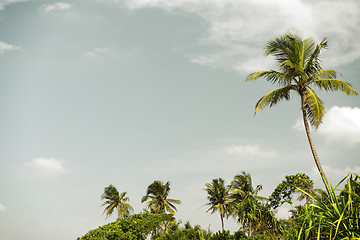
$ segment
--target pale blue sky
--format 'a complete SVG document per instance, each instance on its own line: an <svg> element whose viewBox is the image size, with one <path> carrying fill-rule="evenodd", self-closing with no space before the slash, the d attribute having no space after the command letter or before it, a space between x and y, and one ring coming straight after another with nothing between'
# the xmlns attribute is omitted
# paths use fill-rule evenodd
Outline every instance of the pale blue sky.
<svg viewBox="0 0 360 240"><path fill-rule="evenodd" d="M253 117L254 105L259 98L275 87L260 79L255 83L246 83L245 78L251 72L273 67L271 59L267 59L262 55L266 42L290 29L298 29L305 37L312 36L318 41L327 35L330 48L322 56L324 67L335 68L359 92L360 34L360 3L356 0L335 1L323 0L315 2L304 0L251 1L225 0L177 0L171 1L151 0L35 1L0 0L0 233L0 239L56 240L75 239L92 229L116 219L116 215L106 220L102 213L100 196L106 186L113 183L121 192L126 190L136 213L146 207L140 201L148 185L155 180L171 181L171 197L182 200L176 218L216 230L220 229L219 216L205 213L206 208L196 209L206 202L205 183L222 176L229 183L234 176L242 171L249 172L253 177L254 185L263 184L262 195L268 196L285 175L306 172L321 186L305 135L297 121L301 118L298 96L294 95L291 101L282 103ZM320 158L329 177L335 182L351 171L360 172L360 98L337 93L320 93L328 112L323 125L313 134ZM234 231L238 225L230 218L224 224ZM278 214L285 216L285 208Z"/></svg>

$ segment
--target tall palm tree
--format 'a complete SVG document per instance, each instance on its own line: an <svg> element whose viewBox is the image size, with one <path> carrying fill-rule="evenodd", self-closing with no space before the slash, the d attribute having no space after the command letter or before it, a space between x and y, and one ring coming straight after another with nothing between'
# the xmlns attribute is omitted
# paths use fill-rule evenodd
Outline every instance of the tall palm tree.
<svg viewBox="0 0 360 240"><path fill-rule="evenodd" d="M255 114L260 110L268 106L271 107L283 99L290 100L290 92L294 91L299 94L301 101L301 108L303 120L309 144L318 170L328 191L329 187L327 178L320 163L311 134L309 124L316 129L320 125L325 114L324 103L315 93L312 86L315 86L322 90L329 91L340 91L348 95L359 95L352 87L350 83L337 79L337 71L330 69L322 69L319 57L322 50L327 48L328 43L325 37L318 45L312 38L302 39L297 33L290 33L277 37L266 44L265 56L272 55L278 63L279 71L269 70L254 72L247 77L246 81L254 81L261 77L274 84L278 84L280 87L263 96L256 104L255 109Z"/></svg>
<svg viewBox="0 0 360 240"><path fill-rule="evenodd" d="M157 213L162 213L169 212L174 215L177 210L174 204L181 204L181 200L172 199L168 198L168 197L170 190L170 182L164 183L160 181L154 181L153 183L148 186L146 194L142 199L141 202L143 202L148 201L147 206L152 212ZM147 200L150 199L149 201Z"/></svg>
<svg viewBox="0 0 360 240"><path fill-rule="evenodd" d="M210 206L207 211L207 212L211 210L211 214L212 214L216 211L218 211L220 215L222 230L224 230L224 217L228 217L229 215L229 208L230 186L225 185L225 180L221 178L217 178L219 179L213 179L211 183L205 183L206 189L204 189L207 193L208 194L207 198L209 202L206 205Z"/></svg>
<svg viewBox="0 0 360 240"><path fill-rule="evenodd" d="M101 197L102 200L107 199L100 205L103 206L107 205L105 209L104 208L104 213L106 213L106 217L110 216L113 212L116 208L118 212L118 216L117 221L121 220L130 215L130 212L134 210L133 209L131 205L126 202L130 199L129 198L125 196L127 192L122 192L124 193L119 194L118 190L112 185L107 186L109 187L105 187L104 192Z"/></svg>
<svg viewBox="0 0 360 240"><path fill-rule="evenodd" d="M238 217L238 221L244 226L242 227L248 227L249 237L253 236L255 229L256 225L259 221L261 215L264 209L261 204L258 200L265 200L266 198L258 195L258 192L262 189L262 185L257 185L255 189L252 184L252 179L250 174L243 171L242 173L235 176L231 184L231 192L232 192L230 197L231 201L231 211L233 215Z"/></svg>

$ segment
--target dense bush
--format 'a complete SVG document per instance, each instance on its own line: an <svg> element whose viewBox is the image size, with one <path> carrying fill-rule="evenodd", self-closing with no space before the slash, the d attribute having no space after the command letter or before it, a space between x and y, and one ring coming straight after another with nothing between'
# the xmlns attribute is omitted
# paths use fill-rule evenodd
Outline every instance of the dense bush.
<svg viewBox="0 0 360 240"><path fill-rule="evenodd" d="M220 231L215 233L211 236L211 240L243 240L247 239L247 238L243 232L235 232L233 235L229 233L231 232L227 230L228 231L223 230L225 231Z"/></svg>
<svg viewBox="0 0 360 240"><path fill-rule="evenodd" d="M113 222L90 231L78 240L141 240L146 239L149 233L154 232L159 229L164 221L170 221L174 219L173 214L159 214L143 213L139 213L141 214L136 214L116 222Z"/></svg>

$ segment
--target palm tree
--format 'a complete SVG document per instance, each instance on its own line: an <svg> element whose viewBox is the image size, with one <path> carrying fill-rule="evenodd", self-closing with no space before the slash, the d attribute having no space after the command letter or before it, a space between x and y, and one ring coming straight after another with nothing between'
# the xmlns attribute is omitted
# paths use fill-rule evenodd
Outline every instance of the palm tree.
<svg viewBox="0 0 360 240"><path fill-rule="evenodd" d="M128 192L124 192L119 195L119 193L117 189L112 185L107 186L109 187L105 187L104 192L101 197L102 200L107 199L100 205L103 206L107 205L105 209L104 208L104 213L106 213L106 218L112 214L116 208L118 212L118 216L117 221L119 221L130 215L130 212L134 210L133 209L131 205L126 202L130 199L124 195Z"/></svg>
<svg viewBox="0 0 360 240"><path fill-rule="evenodd" d="M231 185L232 187L233 197L236 196L241 199L246 199L246 198L254 196L254 197L262 200L264 198L260 196L257 196L258 192L262 189L262 185L257 185L255 189L253 188L252 183L252 179L250 174L243 171L242 173L235 176L233 180Z"/></svg>
<svg viewBox="0 0 360 240"><path fill-rule="evenodd" d="M256 225L259 221L261 215L264 209L261 204L258 200L264 200L267 198L257 195L262 188L262 185L257 185L255 189L252 184L252 179L250 174L243 171L242 173L235 176L231 184L231 191L232 193L230 197L231 201L231 211L233 215L238 217L238 221L244 226L248 227L249 237L254 235Z"/></svg>
<svg viewBox="0 0 360 240"><path fill-rule="evenodd" d="M215 211L219 211L220 215L222 230L224 230L224 217L228 217L229 215L229 200L230 194L229 194L231 185L230 187L225 185L225 180L221 178L217 178L219 179L213 179L211 183L205 183L206 189L204 189L207 193L208 194L207 198L209 202L206 205L210 206L207 211L207 212L211 210L212 215Z"/></svg>
<svg viewBox="0 0 360 240"><path fill-rule="evenodd" d="M160 181L154 181L153 183L148 186L146 194L142 199L141 202L144 202L150 199L147 203L147 206L152 212L157 213L162 213L169 212L174 215L177 210L174 204L181 204L181 200L172 199L168 198L169 193L170 189L170 182L164 183Z"/></svg>
<svg viewBox="0 0 360 240"><path fill-rule="evenodd" d="M272 55L278 63L279 71L269 70L254 72L247 77L246 81L254 81L261 77L272 83L280 85L280 87L263 96L256 104L255 109L255 114L260 110L268 106L271 107L283 99L289 100L291 91L297 92L300 96L303 121L311 150L318 170L328 191L329 187L327 178L323 170L318 157L311 134L309 124L316 129L320 125L325 114L324 103L315 93L312 86L315 86L322 90L329 91L340 91L348 95L359 95L352 87L350 83L337 79L337 71L330 69L322 69L319 57L322 50L327 48L328 43L325 37L318 45L312 38L302 39L297 33L288 33L268 42L265 48L265 56Z"/></svg>

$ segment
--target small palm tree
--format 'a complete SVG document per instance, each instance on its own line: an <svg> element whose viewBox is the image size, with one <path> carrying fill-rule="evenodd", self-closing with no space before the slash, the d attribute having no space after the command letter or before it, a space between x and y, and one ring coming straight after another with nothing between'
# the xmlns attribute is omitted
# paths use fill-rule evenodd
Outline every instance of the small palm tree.
<svg viewBox="0 0 360 240"><path fill-rule="evenodd" d="M254 197L258 199L264 199L263 197L259 196L257 196L258 192L262 189L262 185L257 185L255 189L253 188L252 183L252 179L250 174L243 171L242 173L235 176L233 180L231 185L232 187L232 197L235 197L241 200L241 199L245 199L249 197Z"/></svg>
<svg viewBox="0 0 360 240"><path fill-rule="evenodd" d="M270 55L274 57L278 64L279 71L269 70L254 72L247 77L246 81L254 81L261 77L274 84L278 84L280 87L263 96L256 104L255 109L255 114L259 111L268 106L270 107L282 100L290 100L290 92L294 91L300 96L303 121L311 150L318 170L327 189L329 192L329 184L318 157L311 134L309 124L316 128L320 125L325 114L324 105L323 101L316 95L313 87L317 87L322 90L329 91L340 91L348 95L359 95L352 87L350 83L337 79L337 71L330 69L322 69L319 57L322 50L327 48L328 43L325 37L318 45L312 38L302 39L298 34L290 33L275 38L267 43L265 54L266 56Z"/></svg>
<svg viewBox="0 0 360 240"><path fill-rule="evenodd" d="M118 212L118 216L117 221L119 221L130 215L130 212L134 210L133 209L131 205L126 202L130 199L129 198L125 196L127 192L122 192L124 193L119 194L118 190L112 185L107 186L109 187L105 187L104 192L101 197L102 200L106 199L105 200L101 205L101 206L105 206L106 204L106 208L104 209L104 213L106 213L106 218L112 214L116 208Z"/></svg>
<svg viewBox="0 0 360 240"><path fill-rule="evenodd" d="M206 183L206 189L203 189L207 192L208 196L207 197L209 202L206 205L210 206L207 211L211 211L211 215L212 214L216 211L218 211L220 215L222 230L224 230L224 218L229 216L229 208L230 186L225 185L225 180L221 178L217 178L219 179L213 179L211 183Z"/></svg>
<svg viewBox="0 0 360 240"><path fill-rule="evenodd" d="M181 204L181 200L172 199L168 198L168 197L170 190L170 182L164 183L160 181L154 181L153 183L148 186L146 194L142 199L141 202L143 202L148 201L147 204L147 208L148 208L154 213L164 213L169 212L174 215L177 210L174 204Z"/></svg>
<svg viewBox="0 0 360 240"><path fill-rule="evenodd" d="M261 204L258 200L264 200L267 198L257 195L262 188L262 185L257 185L255 189L252 184L252 179L250 173L243 172L235 176L231 184L231 197L230 195L231 203L230 208L233 215L238 217L238 221L244 226L242 227L248 227L249 237L254 236L255 229L260 220L260 216L264 213L264 209Z"/></svg>

